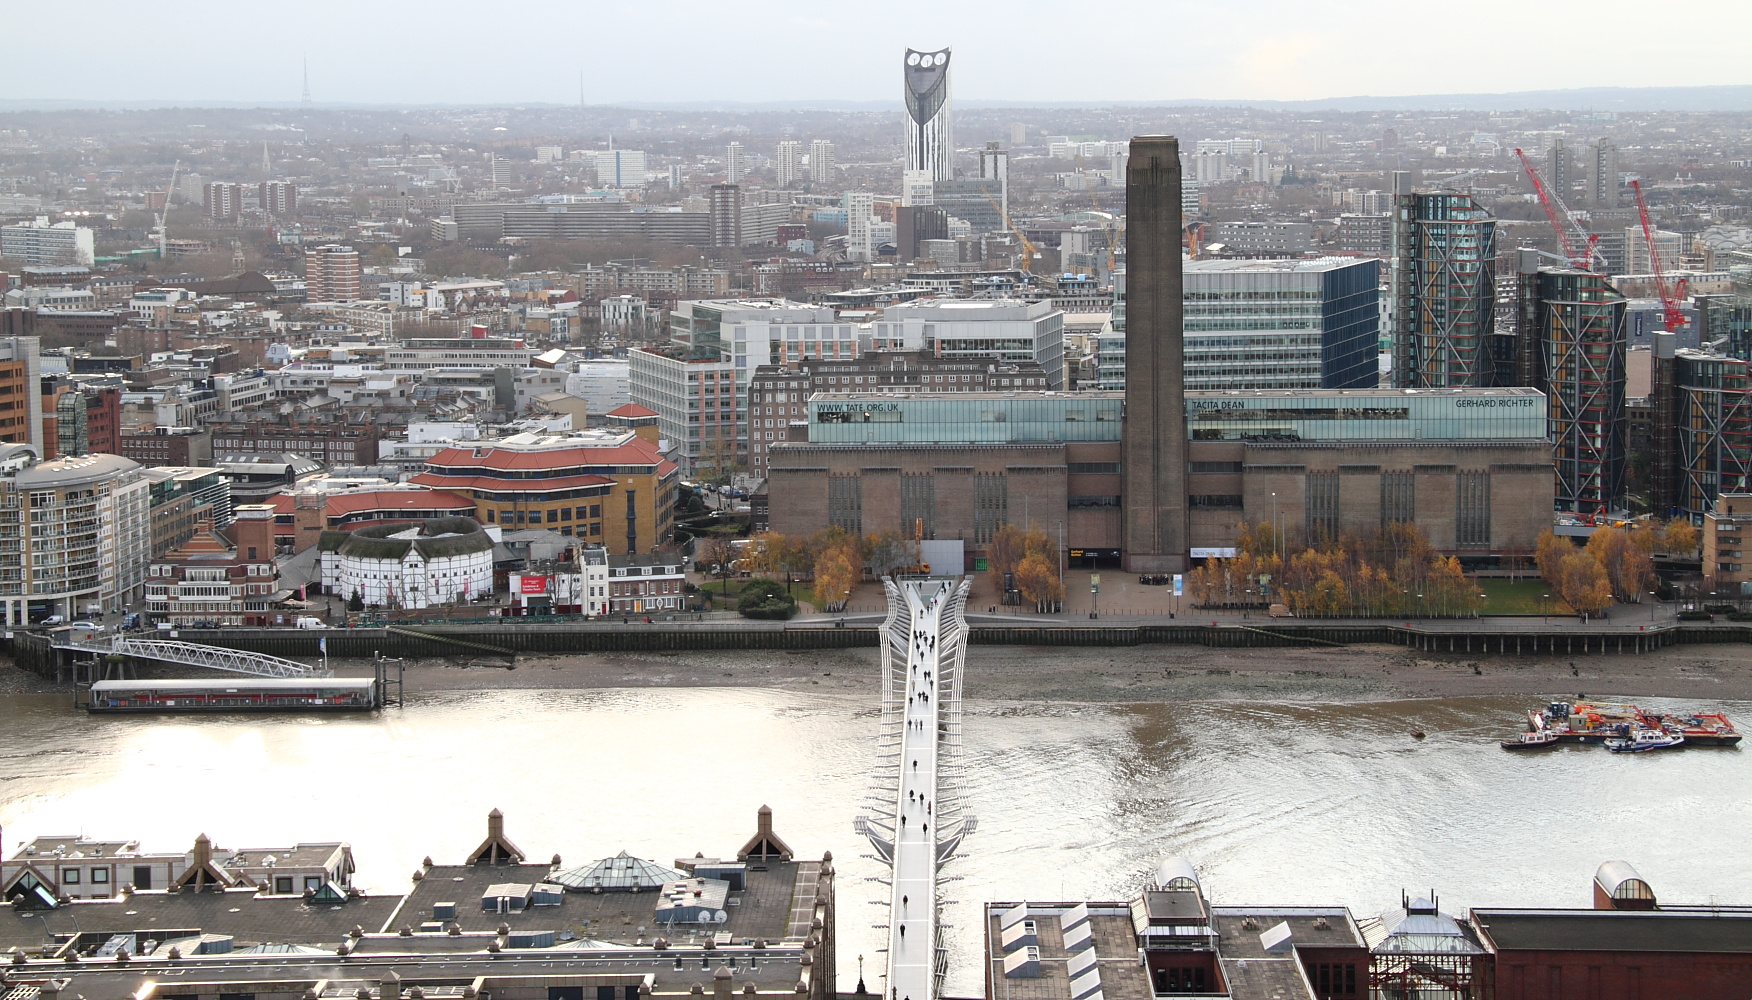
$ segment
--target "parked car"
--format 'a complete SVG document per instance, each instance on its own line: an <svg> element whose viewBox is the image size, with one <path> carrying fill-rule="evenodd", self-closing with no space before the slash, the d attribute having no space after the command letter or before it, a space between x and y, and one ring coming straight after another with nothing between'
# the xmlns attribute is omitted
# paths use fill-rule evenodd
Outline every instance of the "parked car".
<svg viewBox="0 0 1752 1000"><path fill-rule="evenodd" d="M57 614L52 614L40 620L38 624L45 627L59 626L65 624L66 620L64 616Z"/></svg>
<svg viewBox="0 0 1752 1000"><path fill-rule="evenodd" d="M99 632L104 631L104 626L90 621L82 620L71 623L71 627L85 630L93 632Z"/></svg>
<svg viewBox="0 0 1752 1000"><path fill-rule="evenodd" d="M295 626L300 629L324 629L329 627L319 618L308 616L301 616L296 619Z"/></svg>
<svg viewBox="0 0 1752 1000"><path fill-rule="evenodd" d="M139 612L128 612L123 615L120 624L120 628L126 630L138 627L141 623L141 616Z"/></svg>

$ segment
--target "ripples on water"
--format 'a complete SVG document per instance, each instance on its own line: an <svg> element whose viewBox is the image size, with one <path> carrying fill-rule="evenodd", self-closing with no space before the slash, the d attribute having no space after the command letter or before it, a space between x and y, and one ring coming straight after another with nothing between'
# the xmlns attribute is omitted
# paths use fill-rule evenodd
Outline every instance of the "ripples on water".
<svg viewBox="0 0 1752 1000"><path fill-rule="evenodd" d="M1401 889L1438 890L1448 910L1475 905L1588 906L1591 873L1603 859L1630 859L1665 900L1752 903L1752 861L1738 848L1752 831L1748 752L1719 748L1630 756L1577 746L1521 757L1495 747L1529 705L1515 699L1461 699L1354 706L1197 703L1174 705L1019 705L970 702L964 730L978 830L946 872L963 877L947 886L952 996L981 994L979 904L985 900L1125 898L1170 854L1194 861L1216 903L1346 904L1365 915L1397 900ZM871 773L876 714L867 697L833 692L695 688L592 691L447 692L424 695L379 717L85 717L59 696L0 697L0 816L9 844L43 833L139 838L147 850L176 850L204 831L226 846L262 847L343 837L353 843L361 886L399 893L422 856L453 862L480 841L488 809L504 809L510 836L536 860L560 852L570 865L625 850L658 859L731 853L752 833L756 808L773 805L778 833L803 855L832 850L840 870L841 974L850 990L861 952L878 988L881 887L865 879L883 873L850 827ZM1752 725L1752 703L1726 703L1728 713Z"/></svg>

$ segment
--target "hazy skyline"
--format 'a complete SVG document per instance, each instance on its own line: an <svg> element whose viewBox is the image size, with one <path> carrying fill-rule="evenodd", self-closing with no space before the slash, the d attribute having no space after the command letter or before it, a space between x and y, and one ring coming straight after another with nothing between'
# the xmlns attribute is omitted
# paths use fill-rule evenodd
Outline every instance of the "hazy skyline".
<svg viewBox="0 0 1752 1000"><path fill-rule="evenodd" d="M13 100L297 102L306 58L316 103L434 104L577 103L580 95L589 104L731 101L898 101L900 57L905 48L954 47L956 99L1053 102L1200 99L1290 100L1603 87L1707 86L1752 83L1739 51L1752 31L1752 5L1739 0L1702 0L1673 10L1620 0L1561 2L1479 0L1462 6L1370 0L1319 3L1263 0L1248 5L1114 0L1091 9L1025 0L1000 5L916 2L831 7L788 2L735 8L689 0L664 4L523 2L486 5L440 0L394 8L313 0L291 7L246 6L203 0L142 5L102 0L82 5L24 4L9 15L15 47L0 67L0 93ZM103 52L89 43L87 32L120 44Z"/></svg>

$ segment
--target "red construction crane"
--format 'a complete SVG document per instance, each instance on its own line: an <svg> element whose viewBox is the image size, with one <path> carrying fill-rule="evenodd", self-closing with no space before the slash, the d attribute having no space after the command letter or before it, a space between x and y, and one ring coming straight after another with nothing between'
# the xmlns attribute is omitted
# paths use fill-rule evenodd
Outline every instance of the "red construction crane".
<svg viewBox="0 0 1752 1000"><path fill-rule="evenodd" d="M1596 248L1598 237L1588 232L1575 218L1557 191L1547 187L1529 159L1520 148L1516 148L1515 153L1529 179L1552 228L1557 236L1564 257L1575 267L1592 270L1597 258L1604 267L1604 259Z"/></svg>
<svg viewBox="0 0 1752 1000"><path fill-rule="evenodd" d="M1682 276L1674 287L1670 287L1665 276L1653 237L1653 230L1639 181L1633 179L1630 183L1638 208L1641 226L1663 311L1662 319L1665 332L1676 333L1686 324L1686 318L1679 304L1686 296L1688 280Z"/></svg>

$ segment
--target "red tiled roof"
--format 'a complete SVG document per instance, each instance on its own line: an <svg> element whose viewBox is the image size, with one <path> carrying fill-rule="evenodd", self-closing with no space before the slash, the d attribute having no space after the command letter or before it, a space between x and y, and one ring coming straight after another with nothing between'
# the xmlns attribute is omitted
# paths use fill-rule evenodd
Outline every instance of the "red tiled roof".
<svg viewBox="0 0 1752 1000"><path fill-rule="evenodd" d="M410 482L435 489L446 490L467 488L502 491L538 492L594 486L613 486L614 480L606 477L591 475L568 476L537 479L514 479L489 476L452 476L427 472L410 477Z"/></svg>
<svg viewBox="0 0 1752 1000"><path fill-rule="evenodd" d="M332 495L326 499L325 514L331 518L365 510L473 510L474 501L459 494L437 490L387 490L357 492Z"/></svg>
<svg viewBox="0 0 1752 1000"><path fill-rule="evenodd" d="M628 403L607 412L607 416L632 417L654 417L659 415L655 412L638 404Z"/></svg>
<svg viewBox="0 0 1752 1000"><path fill-rule="evenodd" d="M482 454L477 457L475 447L448 448L428 459L428 465L433 467L470 468L495 471L548 470L607 465L654 465L661 461L655 445L636 436L623 445L611 447L577 447L538 451L527 451L481 446Z"/></svg>

